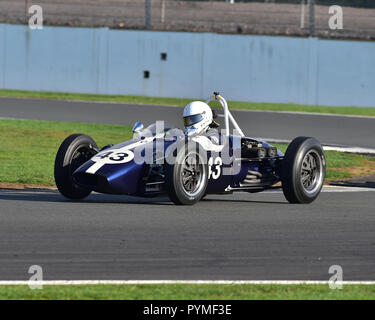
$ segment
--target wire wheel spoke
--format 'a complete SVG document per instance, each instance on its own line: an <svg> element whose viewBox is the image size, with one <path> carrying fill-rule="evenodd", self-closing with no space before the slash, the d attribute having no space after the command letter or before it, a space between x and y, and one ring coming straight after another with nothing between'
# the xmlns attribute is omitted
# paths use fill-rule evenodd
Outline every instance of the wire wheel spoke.
<svg viewBox="0 0 375 320"><path fill-rule="evenodd" d="M307 154L303 161L303 168L304 170L309 172L311 168L310 157L310 156L311 155Z"/></svg>
<svg viewBox="0 0 375 320"><path fill-rule="evenodd" d="M198 183L199 182L195 179L193 179L191 180L191 184L192 188L191 191L194 190L194 189Z"/></svg>
<svg viewBox="0 0 375 320"><path fill-rule="evenodd" d="M183 184L185 184L191 180L191 175L187 175L182 177Z"/></svg>
<svg viewBox="0 0 375 320"><path fill-rule="evenodd" d="M309 174L304 174L302 177L302 183L304 184L307 182L305 181L309 181L307 180L311 177L310 176Z"/></svg>
<svg viewBox="0 0 375 320"><path fill-rule="evenodd" d="M192 191L193 188L193 184L192 180L189 180L186 184L186 188L188 191Z"/></svg>

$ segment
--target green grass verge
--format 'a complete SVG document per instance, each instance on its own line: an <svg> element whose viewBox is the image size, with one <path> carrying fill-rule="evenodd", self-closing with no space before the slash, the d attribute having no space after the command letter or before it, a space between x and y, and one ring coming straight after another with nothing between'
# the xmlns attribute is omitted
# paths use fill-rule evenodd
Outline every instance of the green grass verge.
<svg viewBox="0 0 375 320"><path fill-rule="evenodd" d="M299 299L314 300L331 299L335 300L344 299L357 299L361 300L368 299L375 299L375 285L343 285L342 289L331 290L328 285L318 284L320 285L281 285L271 284L259 285L245 284L241 285L235 284L222 285L214 284L163 284L161 285L82 285L60 286L49 285L42 288L32 290L27 286L0 286L0 299L53 299L57 300L68 299L98 299L102 300L113 299L138 300L190 300L194 299L199 300L205 300L209 299L218 300L222 299L235 300L249 300L254 299L258 300L271 299Z"/></svg>
<svg viewBox="0 0 375 320"><path fill-rule="evenodd" d="M53 170L54 162L57 151L62 141L69 135L73 133L84 133L93 137L99 147L111 143L115 144L130 139L132 135L130 126L112 125L71 122L61 122L7 119L0 119L0 182L49 185L54 186ZM362 156L329 151L326 152L328 169L327 174L327 179L344 178L350 177L351 173L345 171L347 167L361 166L365 167L370 163L375 166L373 159ZM280 150L285 151L287 145L276 145Z"/></svg>
<svg viewBox="0 0 375 320"><path fill-rule="evenodd" d="M184 106L193 99L173 98L163 98L128 95L115 95L93 94L68 93L48 92L23 91L19 90L0 90L0 97L12 97L33 98L67 100L102 101L105 102L128 103L140 104L161 105ZM375 108L334 106L317 106L275 103L258 103L250 102L228 101L230 109L249 110L280 111L303 112L338 114L350 115L375 116ZM213 102L212 106L218 106L218 102Z"/></svg>
<svg viewBox="0 0 375 320"><path fill-rule="evenodd" d="M55 158L58 149L63 140L69 135L73 133L83 133L92 136L100 147L110 143L118 143L132 138L131 126L111 125L71 122L60 122L25 120L0 119L0 182L52 185L54 185L53 170Z"/></svg>

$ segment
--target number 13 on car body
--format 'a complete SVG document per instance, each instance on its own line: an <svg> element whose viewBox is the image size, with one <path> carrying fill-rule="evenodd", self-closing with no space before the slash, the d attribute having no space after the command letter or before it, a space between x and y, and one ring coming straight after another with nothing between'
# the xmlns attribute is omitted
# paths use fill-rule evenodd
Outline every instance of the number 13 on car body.
<svg viewBox="0 0 375 320"><path fill-rule="evenodd" d="M215 179L215 180L219 178L221 174L221 171L222 161L221 157L215 157L217 158L210 157L208 162L208 166L209 170L208 179Z"/></svg>

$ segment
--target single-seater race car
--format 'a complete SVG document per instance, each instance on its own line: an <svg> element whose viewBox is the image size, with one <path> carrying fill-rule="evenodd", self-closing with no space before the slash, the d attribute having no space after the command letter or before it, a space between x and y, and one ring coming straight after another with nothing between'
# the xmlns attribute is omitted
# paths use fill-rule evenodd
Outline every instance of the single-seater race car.
<svg viewBox="0 0 375 320"><path fill-rule="evenodd" d="M193 137L176 128L169 128L155 123L144 129L143 124L138 122L133 126L134 139L115 145L108 145L99 150L94 140L89 136L82 134L73 134L63 141L57 153L54 171L56 185L61 194L70 199L83 199L93 191L101 193L147 197L156 197L166 195L177 205L193 205L208 194L230 194L238 191L252 193L259 192L269 189L282 188L285 198L291 203L310 203L318 197L323 185L326 169L325 155L321 145L314 137L297 137L289 145L285 154L266 142L245 136L230 112L226 100L217 92L206 101L218 100L224 110L224 129L214 138L201 134ZM229 121L233 126L233 134L230 133Z"/></svg>

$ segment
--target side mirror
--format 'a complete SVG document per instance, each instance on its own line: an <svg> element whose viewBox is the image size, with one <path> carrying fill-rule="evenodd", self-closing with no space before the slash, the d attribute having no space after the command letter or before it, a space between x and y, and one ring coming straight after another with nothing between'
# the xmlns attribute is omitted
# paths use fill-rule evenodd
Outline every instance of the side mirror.
<svg viewBox="0 0 375 320"><path fill-rule="evenodd" d="M143 123L139 122L136 122L133 127L132 131L134 132L132 133L137 133L141 132L144 127Z"/></svg>

